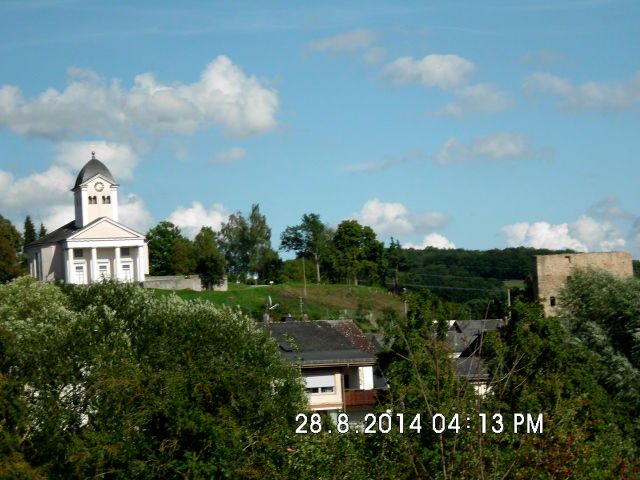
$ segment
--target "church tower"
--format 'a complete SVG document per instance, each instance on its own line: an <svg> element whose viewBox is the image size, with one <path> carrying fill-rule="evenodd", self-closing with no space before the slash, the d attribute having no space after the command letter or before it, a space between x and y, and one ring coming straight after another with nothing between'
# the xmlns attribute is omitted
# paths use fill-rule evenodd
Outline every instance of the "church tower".
<svg viewBox="0 0 640 480"><path fill-rule="evenodd" d="M78 175L73 189L75 206L75 228L82 228L96 219L102 217L106 217L118 222L118 199L117 194L118 186L108 168L99 160L95 158L95 152L92 152L92 158L81 170Z"/></svg>

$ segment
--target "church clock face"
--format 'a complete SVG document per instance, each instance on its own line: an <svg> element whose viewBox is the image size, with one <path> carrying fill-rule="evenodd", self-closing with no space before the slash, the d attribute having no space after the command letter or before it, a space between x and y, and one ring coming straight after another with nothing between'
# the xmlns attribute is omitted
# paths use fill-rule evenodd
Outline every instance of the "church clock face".
<svg viewBox="0 0 640 480"><path fill-rule="evenodd" d="M105 185L101 182L97 182L95 185L95 189L99 192L101 192L103 190L104 186Z"/></svg>

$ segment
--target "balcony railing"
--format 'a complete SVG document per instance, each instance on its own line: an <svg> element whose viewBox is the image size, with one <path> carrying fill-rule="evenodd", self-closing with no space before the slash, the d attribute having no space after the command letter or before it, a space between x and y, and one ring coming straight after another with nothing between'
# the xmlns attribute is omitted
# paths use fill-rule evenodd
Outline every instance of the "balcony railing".
<svg viewBox="0 0 640 480"><path fill-rule="evenodd" d="M346 389L344 392L345 396L344 401L346 407L355 406L369 406L377 404L377 396L378 392L374 389L370 390L352 390Z"/></svg>

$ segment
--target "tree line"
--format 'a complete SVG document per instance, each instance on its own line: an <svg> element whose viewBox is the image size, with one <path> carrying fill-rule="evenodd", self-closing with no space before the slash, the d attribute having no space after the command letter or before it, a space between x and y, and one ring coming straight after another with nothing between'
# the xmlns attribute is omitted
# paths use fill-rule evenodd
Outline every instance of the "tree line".
<svg viewBox="0 0 640 480"><path fill-rule="evenodd" d="M271 245L271 230L258 204L253 204L248 215L238 211L230 216L217 233L205 225L191 242L177 226L167 221L161 222L147 233L149 243L150 271L151 275L178 275L196 273L201 275L206 285L216 285L224 275L235 281L267 283L288 280L303 280L295 262L284 262L278 253ZM383 285L386 278L388 262L384 245L370 227L360 225L356 220L345 220L334 229L323 223L319 214L304 214L300 224L288 227L281 233L279 250L294 252L297 258L309 261L309 281L320 282Z"/></svg>

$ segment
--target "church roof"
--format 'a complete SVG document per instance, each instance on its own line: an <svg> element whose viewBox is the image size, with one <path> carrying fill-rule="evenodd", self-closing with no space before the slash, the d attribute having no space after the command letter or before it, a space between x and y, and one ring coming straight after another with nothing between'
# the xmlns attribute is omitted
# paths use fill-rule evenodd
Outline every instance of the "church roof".
<svg viewBox="0 0 640 480"><path fill-rule="evenodd" d="M108 221L121 227L142 237L144 237L144 235L121 224L113 220L106 217L98 217L83 227L77 227L74 220L73 220L43 237L25 245L25 248L41 245L58 243L66 240L81 231L89 229L94 225L104 220Z"/></svg>
<svg viewBox="0 0 640 480"><path fill-rule="evenodd" d="M92 159L84 165L84 166L80 171L75 181L74 189L97 175L101 175L107 180L114 184L116 183L109 169L99 160L95 158L95 154L92 153Z"/></svg>
<svg viewBox="0 0 640 480"><path fill-rule="evenodd" d="M64 240L80 230L75 224L75 220L72 221L61 227L49 233L43 237L32 242L25 246L25 248L28 247L43 244L47 244L56 243L60 241Z"/></svg>

